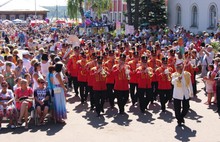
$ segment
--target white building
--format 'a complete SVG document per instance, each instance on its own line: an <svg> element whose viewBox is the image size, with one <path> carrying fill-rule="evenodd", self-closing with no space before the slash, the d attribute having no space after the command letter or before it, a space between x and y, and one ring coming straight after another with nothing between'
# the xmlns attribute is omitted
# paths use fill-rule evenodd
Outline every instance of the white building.
<svg viewBox="0 0 220 142"><path fill-rule="evenodd" d="M172 28L176 25L182 26L186 29L191 31L192 32L197 33L200 31L214 32L217 28L217 23L219 23L220 21L220 0L168 0L168 24L170 28Z"/></svg>

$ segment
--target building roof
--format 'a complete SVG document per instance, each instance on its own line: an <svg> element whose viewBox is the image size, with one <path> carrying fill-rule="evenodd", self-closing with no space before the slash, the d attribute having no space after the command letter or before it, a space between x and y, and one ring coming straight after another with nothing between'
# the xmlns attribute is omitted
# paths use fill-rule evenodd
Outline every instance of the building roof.
<svg viewBox="0 0 220 142"><path fill-rule="evenodd" d="M8 0L7 2L3 3L0 4L0 12L7 11L7 12L11 11L15 12L22 11L35 11L35 0ZM49 12L49 10L37 5L36 3L36 11L39 12L43 12L41 11L48 12Z"/></svg>

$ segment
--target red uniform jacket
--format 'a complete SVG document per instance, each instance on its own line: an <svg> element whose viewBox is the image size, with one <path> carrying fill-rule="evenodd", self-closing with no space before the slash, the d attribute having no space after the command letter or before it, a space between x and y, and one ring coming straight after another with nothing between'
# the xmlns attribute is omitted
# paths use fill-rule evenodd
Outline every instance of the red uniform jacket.
<svg viewBox="0 0 220 142"><path fill-rule="evenodd" d="M77 77L77 71L78 73L77 68L77 61L79 60L79 56L78 55L74 55L71 57L70 58L68 61L67 66L67 70L69 74L73 77Z"/></svg>
<svg viewBox="0 0 220 142"><path fill-rule="evenodd" d="M115 65L113 67L114 78L115 82L114 87L115 90L124 91L130 90L129 89L128 84L129 86L129 81L125 72L126 72L126 69L125 68L121 69L119 69L119 64ZM126 65L125 64L126 68L130 68Z"/></svg>
<svg viewBox="0 0 220 142"><path fill-rule="evenodd" d="M152 82L153 73L153 69L150 67L147 68L148 71L145 73L144 71L147 69L141 66L139 67L138 67L136 71L137 73L137 78L138 88L147 89L152 88L151 84Z"/></svg>
<svg viewBox="0 0 220 142"><path fill-rule="evenodd" d="M77 63L77 67L78 73L77 72L78 77L77 75L78 79L78 81L83 82L87 82L87 76L88 76L87 72L85 64L86 66L86 60L82 59L83 60L79 60Z"/></svg>
<svg viewBox="0 0 220 142"><path fill-rule="evenodd" d="M115 61L113 60L107 60L104 64L104 65L107 70L108 74L106 78L106 84L114 84L114 77L113 68Z"/></svg>
<svg viewBox="0 0 220 142"><path fill-rule="evenodd" d="M94 76L93 85L93 87L92 85L94 91L100 91L107 90L106 83L106 75L102 74L102 72L98 72L97 73L98 69L97 67L93 67L90 72L90 75L93 76ZM106 73L107 75L107 72Z"/></svg>
<svg viewBox="0 0 220 142"><path fill-rule="evenodd" d="M138 66L138 62L136 62L133 60L129 62L128 63L128 64L130 68L130 81L128 82L133 83L137 83L137 72L136 71L139 65Z"/></svg>
<svg viewBox="0 0 220 142"><path fill-rule="evenodd" d="M171 67L163 68L165 67L159 67L156 71L156 72L158 79L158 89L161 90L167 90L172 89L171 83L171 79L172 69ZM169 73L167 74L165 74L165 70L168 69Z"/></svg>
<svg viewBox="0 0 220 142"><path fill-rule="evenodd" d="M152 60L148 61L148 66L152 68L153 70L154 76L153 74L152 81L153 82L157 82L158 80L157 81L157 76L155 72L157 68L161 66L162 64L161 60L157 59L156 60L154 59L150 59Z"/></svg>

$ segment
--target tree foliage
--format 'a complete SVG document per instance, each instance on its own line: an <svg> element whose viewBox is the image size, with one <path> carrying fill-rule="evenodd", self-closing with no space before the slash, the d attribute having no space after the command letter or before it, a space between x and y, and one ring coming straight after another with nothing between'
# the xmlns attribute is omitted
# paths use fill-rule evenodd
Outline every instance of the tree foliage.
<svg viewBox="0 0 220 142"><path fill-rule="evenodd" d="M68 0L67 2L67 6L68 14L70 17L71 18L77 18L78 13L80 13L82 20L84 17L84 12L83 7L82 5L84 4L84 0ZM88 0L87 3L89 8L92 8L95 13L96 13L99 18L103 12L107 12L111 6L111 0Z"/></svg>
<svg viewBox="0 0 220 142"><path fill-rule="evenodd" d="M129 12L125 15L129 18L128 19L130 25L132 23L134 26L136 30L141 23L147 23L150 25L162 25L166 23L167 21L166 9L165 2L164 0L127 0L127 8L132 8L127 10ZM137 18L137 14L138 16L138 21ZM138 7L136 6L139 5Z"/></svg>

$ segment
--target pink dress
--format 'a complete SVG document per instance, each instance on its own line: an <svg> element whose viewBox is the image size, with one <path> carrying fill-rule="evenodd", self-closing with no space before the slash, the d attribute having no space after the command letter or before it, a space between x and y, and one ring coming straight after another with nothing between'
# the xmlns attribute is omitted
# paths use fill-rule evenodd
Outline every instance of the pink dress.
<svg viewBox="0 0 220 142"><path fill-rule="evenodd" d="M208 81L207 79L205 83L206 87L206 92L209 93L214 93L214 90L215 80L210 80L211 76L215 76L216 73L213 71L209 71L207 74Z"/></svg>

